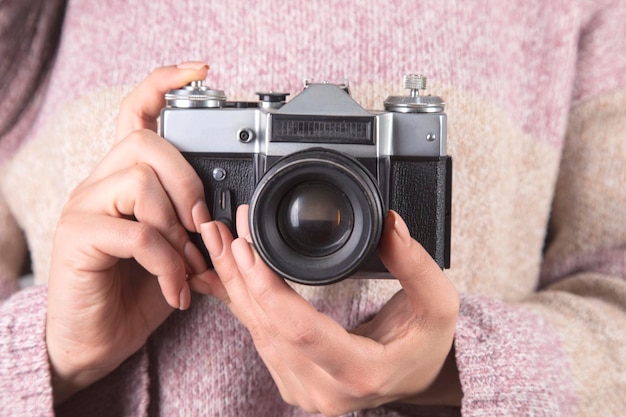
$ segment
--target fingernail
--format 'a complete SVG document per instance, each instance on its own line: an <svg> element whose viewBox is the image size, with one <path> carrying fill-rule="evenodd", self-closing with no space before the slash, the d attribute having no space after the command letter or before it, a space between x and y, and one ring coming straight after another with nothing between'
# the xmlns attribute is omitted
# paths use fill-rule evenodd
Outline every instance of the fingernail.
<svg viewBox="0 0 626 417"><path fill-rule="evenodd" d="M232 246L233 254L240 270L243 272L249 270L254 266L255 262L255 256L249 244L244 238L239 238L232 242Z"/></svg>
<svg viewBox="0 0 626 417"><path fill-rule="evenodd" d="M223 250L223 244L221 234L218 226L216 222L209 222L201 225L201 231L203 240L206 246L209 253L212 257L216 257L220 256Z"/></svg>
<svg viewBox="0 0 626 417"><path fill-rule="evenodd" d="M205 260L203 256L199 250L191 241L187 241L184 247L184 255L192 274L198 274L202 273L207 270L207 265Z"/></svg>
<svg viewBox="0 0 626 417"><path fill-rule="evenodd" d="M182 63L181 63L177 65L177 68L182 69L199 70L204 69L208 69L210 68L209 64L206 63L201 61L190 61Z"/></svg>
<svg viewBox="0 0 626 417"><path fill-rule="evenodd" d="M211 221L211 218L209 210L205 201L203 200L195 204L192 208L191 213L195 228L197 233L200 233L202 223L203 224Z"/></svg>
<svg viewBox="0 0 626 417"><path fill-rule="evenodd" d="M181 310L185 310L189 308L191 300L191 295L189 286L186 283L183 288L181 290L179 297L179 309Z"/></svg>
<svg viewBox="0 0 626 417"><path fill-rule="evenodd" d="M388 215L388 221L390 221L392 225L393 229L396 234L400 239L402 243L409 246L412 240L409 229L403 219L393 210L389 210Z"/></svg>

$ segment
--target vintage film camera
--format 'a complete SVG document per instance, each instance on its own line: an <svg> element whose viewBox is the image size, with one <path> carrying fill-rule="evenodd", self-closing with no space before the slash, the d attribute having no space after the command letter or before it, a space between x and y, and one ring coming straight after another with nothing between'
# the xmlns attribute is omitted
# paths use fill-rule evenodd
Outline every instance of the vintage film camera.
<svg viewBox="0 0 626 417"><path fill-rule="evenodd" d="M161 134L181 151L203 181L208 205L214 219L222 221L235 231L235 210L238 205L248 203L251 238L256 249L267 265L284 278L300 283L316 285L333 283L355 274L361 277L390 277L376 254L387 209L398 211L406 222L412 236L419 241L442 268L448 268L450 263L450 235L452 158L446 154L446 118L442 98L421 94L427 81L423 76L411 74L404 77L404 84L409 93L405 96L390 96L384 101L385 111L367 111L350 97L347 84L313 83L306 80L304 90L286 103L287 93L271 92L257 93L260 100L253 102L228 102L223 91L209 88L199 81L165 94L167 105L161 113ZM210 262L206 249L197 234L193 238Z"/></svg>

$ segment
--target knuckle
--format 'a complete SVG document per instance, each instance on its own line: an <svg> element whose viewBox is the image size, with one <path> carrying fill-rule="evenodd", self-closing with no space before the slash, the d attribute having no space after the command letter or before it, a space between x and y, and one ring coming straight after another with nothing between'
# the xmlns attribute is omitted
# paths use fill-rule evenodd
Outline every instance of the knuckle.
<svg viewBox="0 0 626 417"><path fill-rule="evenodd" d="M276 326L268 320L262 320L258 315L254 315L248 318L244 323L250 334L254 342L255 346L259 352L263 351L265 355L275 355L276 353L273 346L275 339L279 336L280 332ZM279 359L273 358L275 360Z"/></svg>
<svg viewBox="0 0 626 417"><path fill-rule="evenodd" d="M185 228L181 225L176 217L169 218L169 223L167 226L167 230L168 236L172 236L170 238L184 250L184 246L189 240L189 235Z"/></svg>
<svg viewBox="0 0 626 417"><path fill-rule="evenodd" d="M349 387L348 392L350 397L361 400L372 400L380 397L384 395L384 388L380 379L376 377L376 372L368 375L363 375L354 383Z"/></svg>
<svg viewBox="0 0 626 417"><path fill-rule="evenodd" d="M156 174L150 166L146 164L135 164L130 169L130 175L132 175L132 180L135 185L141 190L145 190L150 188L153 186L156 179Z"/></svg>
<svg viewBox="0 0 626 417"><path fill-rule="evenodd" d="M202 183L196 172L190 169L183 171L181 170L178 174L177 178L177 182L182 190L187 190L198 191L202 190Z"/></svg>
<svg viewBox="0 0 626 417"><path fill-rule="evenodd" d="M154 262L159 265L160 274L171 274L178 277L184 277L186 274L186 267L182 258L176 255L173 249L168 251L168 244L156 228L150 225L139 222L135 222L133 227L129 227L126 236L131 247L135 249L137 253L146 252L159 248L159 252L164 255Z"/></svg>
<svg viewBox="0 0 626 417"><path fill-rule="evenodd" d="M162 291L164 294L171 289L178 296L183 287L182 283L182 279L186 276L186 272L184 264L181 258L177 256L173 256L155 262L154 264L150 263L140 263L144 266L148 267L152 266L154 271L153 274L158 278L161 285Z"/></svg>
<svg viewBox="0 0 626 417"><path fill-rule="evenodd" d="M247 327L253 341L256 347L259 351L263 350L271 344L270 340L266 331L265 328L257 323L248 323Z"/></svg>
<svg viewBox="0 0 626 417"><path fill-rule="evenodd" d="M152 247L159 243L160 237L157 231L151 226L147 224L138 222L134 223L134 227L128 227L126 239L127 238L131 245L131 246L141 248Z"/></svg>
<svg viewBox="0 0 626 417"><path fill-rule="evenodd" d="M183 261L179 256L174 256L176 257L172 257L169 263L167 270L172 272L171 273L175 276L180 277L184 277L188 274L187 273L185 265Z"/></svg>
<svg viewBox="0 0 626 417"><path fill-rule="evenodd" d="M313 405L307 411L311 413L319 413L327 417L342 416L357 409L370 408L374 408L381 404L380 400L384 394L384 388L378 377L378 372L368 372L369 378L364 374L351 373L349 382L346 378L335 378L330 384L326 384L322 387L315 386L308 390L307 400Z"/></svg>
<svg viewBox="0 0 626 417"><path fill-rule="evenodd" d="M299 348L308 349L316 346L322 343L323 337L324 339L322 330L314 326L309 323L297 323L295 327L294 331L290 339L292 344Z"/></svg>
<svg viewBox="0 0 626 417"><path fill-rule="evenodd" d="M194 169L189 166L184 166L183 169L178 170L176 179L177 187L182 193L184 199L190 201L197 201L204 200L205 192L203 183Z"/></svg>
<svg viewBox="0 0 626 417"><path fill-rule="evenodd" d="M223 258L214 258L213 256L212 261L213 267L218 274L221 281L225 287L229 288L237 284L238 277L238 273L235 268L231 268L229 263L224 262ZM230 301L230 298L227 299Z"/></svg>
<svg viewBox="0 0 626 417"><path fill-rule="evenodd" d="M58 222L54 234L54 245L53 250L67 253L69 250L74 256L67 257L71 264L80 264L82 260L83 255L93 253L93 245L89 238L89 234L85 234L84 231L91 219L89 218L83 219L80 213L77 215L63 215Z"/></svg>
<svg viewBox="0 0 626 417"><path fill-rule="evenodd" d="M384 369L384 366L376 366L375 363L382 364L382 362L376 360L366 366L364 361L359 362L365 366L360 366L356 368L351 368L349 372L336 378L337 383L340 387L339 391L342 393L342 397L347 401L352 400L357 400L361 403L373 403L377 399L382 397L385 393L386 379L384 374L377 369Z"/></svg>
<svg viewBox="0 0 626 417"><path fill-rule="evenodd" d="M247 325L248 331L255 342L255 344L260 342L264 339L265 333L263 329L256 323L255 323Z"/></svg>
<svg viewBox="0 0 626 417"><path fill-rule="evenodd" d="M264 280L254 280L248 284L251 292L254 298L258 300L261 305L273 305L275 300L275 294L272 290L272 286L267 284Z"/></svg>
<svg viewBox="0 0 626 417"><path fill-rule="evenodd" d="M69 271L73 273L79 273L83 272L89 268L89 266L93 261L95 257L90 253L92 248L87 248L77 251L71 255L74 256L65 256L60 259L60 264L64 270ZM54 275L50 277L53 279L60 279L59 277Z"/></svg>

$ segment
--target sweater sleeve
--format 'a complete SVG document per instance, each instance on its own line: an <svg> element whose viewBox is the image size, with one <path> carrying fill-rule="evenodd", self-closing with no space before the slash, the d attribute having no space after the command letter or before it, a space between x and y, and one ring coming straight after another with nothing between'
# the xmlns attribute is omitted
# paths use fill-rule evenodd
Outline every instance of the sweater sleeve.
<svg viewBox="0 0 626 417"><path fill-rule="evenodd" d="M17 293L0 305L0 416L53 416L52 397L48 360L45 342L46 287L32 287Z"/></svg>
<svg viewBox="0 0 626 417"><path fill-rule="evenodd" d="M626 326L626 226L623 209L626 205L626 150L626 91L589 100L574 110L566 146L554 201L552 219L552 236L546 249L541 290L518 305L508 305L503 302L472 296L463 297L456 339L457 361L464 393L463 415L473 416L492 415L497 410L500 415L591 416L620 416L626 406L626 334L623 330Z"/></svg>
<svg viewBox="0 0 626 417"><path fill-rule="evenodd" d="M471 295L463 297L455 342L458 366L464 393L462 412L466 416L510 415L559 416L620 416L626 406L626 262L626 55L626 7L615 1L587 13L579 42L577 81L574 85L572 107L553 202L551 219L538 291L519 303L512 304Z"/></svg>
<svg viewBox="0 0 626 417"><path fill-rule="evenodd" d="M51 376L45 338L47 286L34 286L18 292L0 305L0 416L29 417L58 416L108 416L113 415L139 417L147 415L149 394L148 357L146 349L142 349L124 362L121 366L109 375L91 386L76 394L54 410L51 383Z"/></svg>
<svg viewBox="0 0 626 417"><path fill-rule="evenodd" d="M150 403L149 355L147 345L125 361L115 370L104 378L74 395L56 409L56 417L80 417L84 416L99 417L114 416L137 417L146 417L151 413L150 406L158 407L158 402Z"/></svg>
<svg viewBox="0 0 626 417"><path fill-rule="evenodd" d="M7 206L3 204L0 193L0 416L54 416L51 377L45 337L47 302L47 286L33 286L19 291L19 275L26 256L26 245L24 237ZM129 359L110 375L92 386L77 394L56 410L57 416L74 415L90 416L107 415L144 416L147 409L149 380L147 370L147 357L145 348Z"/></svg>

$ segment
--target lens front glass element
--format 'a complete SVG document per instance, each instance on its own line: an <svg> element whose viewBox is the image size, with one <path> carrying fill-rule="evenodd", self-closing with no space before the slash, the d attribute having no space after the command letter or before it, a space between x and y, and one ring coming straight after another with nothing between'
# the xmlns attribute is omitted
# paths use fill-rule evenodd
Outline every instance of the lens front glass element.
<svg viewBox="0 0 626 417"><path fill-rule="evenodd" d="M277 218L279 230L285 241L293 250L305 256L316 257L330 255L343 246L350 236L354 223L354 217L351 206L345 194L338 188L331 184L319 182L302 183L293 188L285 197L280 206Z"/></svg>

